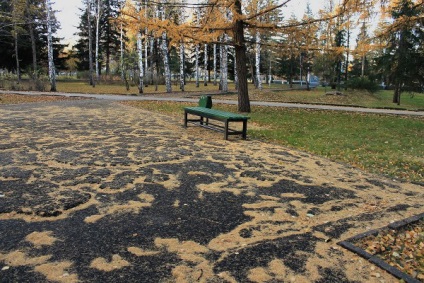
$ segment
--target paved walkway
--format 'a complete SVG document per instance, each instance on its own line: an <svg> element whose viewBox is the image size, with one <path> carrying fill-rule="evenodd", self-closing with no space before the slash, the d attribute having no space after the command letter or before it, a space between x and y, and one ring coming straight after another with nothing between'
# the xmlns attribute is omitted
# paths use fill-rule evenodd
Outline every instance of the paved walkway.
<svg viewBox="0 0 424 283"><path fill-rule="evenodd" d="M396 182L295 150L251 140L223 140L222 136L198 127L182 128L182 121L105 100L77 100L0 106L0 282L398 282L395 278L352 253L336 245L338 241L422 212L423 186Z"/></svg>
<svg viewBox="0 0 424 283"><path fill-rule="evenodd" d="M11 93L33 95L53 95L71 97L80 97L100 99L105 100L120 101L131 100L164 101L187 102L198 102L198 98L191 98L178 94L166 95L146 95L136 96L118 95L96 94L72 93L68 93L58 92L54 93L50 92L42 92L0 91L0 93ZM275 107L295 108L312 109L316 109L336 111L371 113L382 114L401 115L420 116L424 117L424 111L413 111L401 110L383 109L367 108L344 106L322 105L313 104L291 103L256 101L251 101L251 105ZM214 99L214 103L232 104L237 105L237 101L232 100Z"/></svg>

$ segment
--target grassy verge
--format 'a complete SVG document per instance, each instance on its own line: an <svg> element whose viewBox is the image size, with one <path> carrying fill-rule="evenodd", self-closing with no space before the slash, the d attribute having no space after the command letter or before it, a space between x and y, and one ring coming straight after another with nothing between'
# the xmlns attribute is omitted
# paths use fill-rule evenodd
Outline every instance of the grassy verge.
<svg viewBox="0 0 424 283"><path fill-rule="evenodd" d="M249 84L249 95L251 100L301 103L326 104L358 106L372 108L397 108L411 110L424 110L424 94L416 93L412 94L408 93L403 93L401 99L401 105L392 104L392 99L393 91L382 91L372 94L365 91L359 91L343 90L343 95L325 95L332 90L328 87L319 87L310 91L302 89L289 89L289 85L274 84L270 85L264 84L262 91L256 90L252 84ZM61 92L82 93L108 94L129 95L138 95L138 89L133 83L128 91L122 81L101 81L94 87L90 86L86 80L77 80L63 79L57 81L57 91ZM185 92L181 92L177 84L172 85L173 92L169 95L177 95L188 96L201 93L213 93L221 99L230 99L237 100L237 95L233 83L229 85L230 94L219 94L218 86L210 83L205 87L202 82L198 88L193 81L189 81L185 87ZM144 88L144 95L151 95L166 94L165 85L159 85L157 91L154 85L150 85ZM34 88L29 80L23 80L18 87L15 83L13 89L18 90L34 90ZM5 88L13 84L13 80L5 82L0 80L0 87L2 87L2 81ZM48 90L47 83L45 89Z"/></svg>
<svg viewBox="0 0 424 283"><path fill-rule="evenodd" d="M249 125L248 134L250 138L255 138L272 142L310 152L333 160L347 163L367 171L405 180L424 183L424 118L369 114L322 111L316 110L303 110L263 107L254 107L250 115L252 119ZM188 103L146 102L126 102L133 106L182 118L183 108ZM214 108L236 112L236 107L227 105L215 105Z"/></svg>
<svg viewBox="0 0 424 283"><path fill-rule="evenodd" d="M42 95L32 96L26 95L6 94L0 94L0 105L3 104L18 104L23 103L44 102L54 101L71 100L77 100L82 98L72 98L57 96Z"/></svg>

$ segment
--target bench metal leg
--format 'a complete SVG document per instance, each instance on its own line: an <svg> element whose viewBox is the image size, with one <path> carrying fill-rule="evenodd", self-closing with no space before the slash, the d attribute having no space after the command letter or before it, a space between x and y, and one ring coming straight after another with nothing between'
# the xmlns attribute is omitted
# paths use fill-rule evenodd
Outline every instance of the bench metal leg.
<svg viewBox="0 0 424 283"><path fill-rule="evenodd" d="M243 130L242 137L245 141L247 137L247 120L243 120Z"/></svg>
<svg viewBox="0 0 424 283"><path fill-rule="evenodd" d="M186 129L187 127L188 113L185 111L184 126Z"/></svg>
<svg viewBox="0 0 424 283"><path fill-rule="evenodd" d="M225 122L224 136L225 140L228 140L228 137L229 123L227 119Z"/></svg>

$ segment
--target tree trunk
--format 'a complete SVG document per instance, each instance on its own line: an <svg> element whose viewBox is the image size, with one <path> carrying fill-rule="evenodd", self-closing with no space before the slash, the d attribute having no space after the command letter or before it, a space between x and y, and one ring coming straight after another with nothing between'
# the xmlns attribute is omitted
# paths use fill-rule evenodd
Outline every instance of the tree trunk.
<svg viewBox="0 0 424 283"><path fill-rule="evenodd" d="M17 79L17 83L20 84L21 79L20 64L19 60L18 43L18 33L16 29L16 23L14 23L14 36L15 50L16 68Z"/></svg>
<svg viewBox="0 0 424 283"><path fill-rule="evenodd" d="M255 56L256 77L256 88L260 90L262 90L262 85L260 71L260 57L261 47L260 45L261 39L259 31L257 31L256 34Z"/></svg>
<svg viewBox="0 0 424 283"><path fill-rule="evenodd" d="M224 93L228 92L228 59L227 55L228 51L228 48L226 44L222 44L220 47L221 56L220 73L220 89L222 93ZM228 35L224 34L223 39L224 43L226 42L227 36Z"/></svg>
<svg viewBox="0 0 424 283"><path fill-rule="evenodd" d="M312 90L310 88L310 69L308 64L307 68L305 82L306 80L306 90L308 91Z"/></svg>
<svg viewBox="0 0 424 283"><path fill-rule="evenodd" d="M126 76L125 77L124 62L124 50L123 33L123 25L121 22L120 29L120 61L121 75L121 79L124 80Z"/></svg>
<svg viewBox="0 0 424 283"><path fill-rule="evenodd" d="M345 70L345 81L344 86L345 90L347 90L348 72L349 68L349 64L350 48L350 25L348 25L347 34L347 44L346 53ZM349 18L348 19L349 21Z"/></svg>
<svg viewBox="0 0 424 283"><path fill-rule="evenodd" d="M213 70L214 74L213 81L213 85L216 85L217 83L217 55L216 57L217 53L217 49L216 51L217 47L216 44L213 44Z"/></svg>
<svg viewBox="0 0 424 283"><path fill-rule="evenodd" d="M144 55L145 61L145 70L147 76L148 68L148 35L148 29L146 26L145 31L145 57ZM145 12L145 17L147 20L148 16L148 8L147 3L148 5L147 0L145 2L145 8L144 6Z"/></svg>
<svg viewBox="0 0 424 283"><path fill-rule="evenodd" d="M150 40L150 85L153 85L154 81L154 46L155 42L153 37L151 37Z"/></svg>
<svg viewBox="0 0 424 283"><path fill-rule="evenodd" d="M240 18L242 14L242 9L241 0L235 0L234 7L236 12L239 19L235 20L234 31L234 35L235 51L237 63L237 70L239 83L238 92L238 111L243 112L251 112L250 106L250 102L248 92L247 75L246 58L246 50L244 36L244 26L243 22Z"/></svg>
<svg viewBox="0 0 424 283"><path fill-rule="evenodd" d="M100 27L100 23L101 7L100 2L101 4L101 0L97 0L96 22L96 39L95 46L95 64L96 80L98 83L100 75L99 66L99 47Z"/></svg>
<svg viewBox="0 0 424 283"><path fill-rule="evenodd" d="M400 99L402 90L401 87L401 83L397 82L396 81L395 86L393 98L393 103L397 103L395 104L400 105Z"/></svg>
<svg viewBox="0 0 424 283"><path fill-rule="evenodd" d="M272 65L271 58L271 54L269 54L269 69L268 80L268 84L270 88L272 81Z"/></svg>
<svg viewBox="0 0 424 283"><path fill-rule="evenodd" d="M51 14L52 10L51 12L50 0L46 0L47 14L47 31L48 51L48 60L49 72L49 76L51 87L50 91L55 92L56 90L56 78L54 61L53 54L52 32Z"/></svg>
<svg viewBox="0 0 424 283"><path fill-rule="evenodd" d="M196 42L195 51L195 84L198 89L199 86L199 47L197 43Z"/></svg>
<svg viewBox="0 0 424 283"><path fill-rule="evenodd" d="M110 26L109 23L106 27L106 38L107 43L105 46L105 73L108 78L110 74L110 58L111 54L110 45L111 39L110 32Z"/></svg>
<svg viewBox="0 0 424 283"><path fill-rule="evenodd" d="M95 86L95 84L93 76L93 61L92 42L93 38L92 36L91 17L91 0L87 0L87 11L88 31L88 36L89 52L88 57L89 55L89 74L90 86L91 84L94 88Z"/></svg>
<svg viewBox="0 0 424 283"><path fill-rule="evenodd" d="M29 30L31 42L32 52L32 62L33 66L32 77L34 80L38 78L38 73L37 58L36 39L35 41L34 27L31 21L33 20L30 18L29 17L28 22ZM29 4L28 0L27 1L27 7Z"/></svg>
<svg viewBox="0 0 424 283"><path fill-rule="evenodd" d="M142 94L144 90L144 80L143 61L143 50L141 34L139 31L137 34L137 47L138 57L139 75L139 85L138 83L139 94Z"/></svg>
<svg viewBox="0 0 424 283"><path fill-rule="evenodd" d="M169 56L167 44L167 36L165 31L162 35L162 48L164 64L165 72L165 77L166 91L167 93L171 93L172 92L171 79L171 72L169 62Z"/></svg>
<svg viewBox="0 0 424 283"><path fill-rule="evenodd" d="M208 52L207 47L208 47L206 43L204 46L204 86L207 86L208 68Z"/></svg>
<svg viewBox="0 0 424 283"><path fill-rule="evenodd" d="M180 87L181 91L185 91L185 75L184 68L185 54L185 49L184 42L181 42L180 45Z"/></svg>
<svg viewBox="0 0 424 283"><path fill-rule="evenodd" d="M238 90L238 80L237 65L237 60L235 54L234 56L234 78L235 90Z"/></svg>

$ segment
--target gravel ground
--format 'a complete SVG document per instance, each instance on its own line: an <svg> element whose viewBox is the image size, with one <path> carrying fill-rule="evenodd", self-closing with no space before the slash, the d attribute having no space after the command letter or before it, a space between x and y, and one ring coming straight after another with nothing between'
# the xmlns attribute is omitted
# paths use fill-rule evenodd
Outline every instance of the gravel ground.
<svg viewBox="0 0 424 283"><path fill-rule="evenodd" d="M358 234L422 212L423 186L396 182L295 150L251 140L223 140L222 135L197 127L183 128L180 120L136 109L110 101L82 100L0 106L0 282L389 282L398 282L395 278L352 253L341 248L335 243Z"/></svg>

